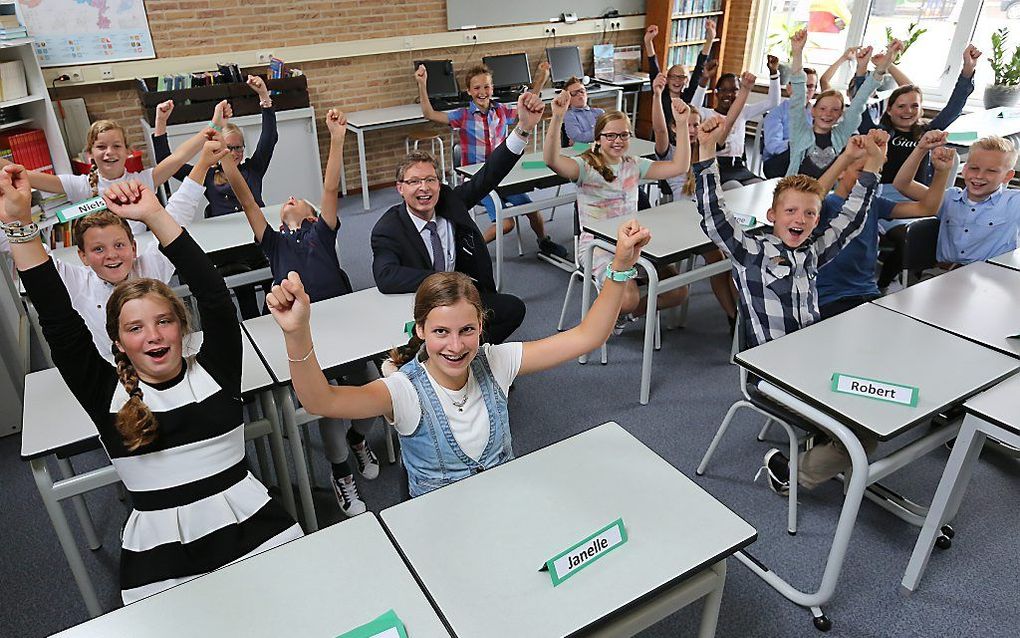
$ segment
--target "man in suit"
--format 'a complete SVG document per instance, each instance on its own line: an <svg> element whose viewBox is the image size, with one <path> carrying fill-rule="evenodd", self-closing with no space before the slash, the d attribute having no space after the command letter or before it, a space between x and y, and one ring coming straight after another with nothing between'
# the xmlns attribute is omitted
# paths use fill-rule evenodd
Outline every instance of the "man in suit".
<svg viewBox="0 0 1020 638"><path fill-rule="evenodd" d="M410 153L398 166L396 187L404 202L392 207L380 217L372 232L373 274L377 286L382 293L414 293L422 281L432 273L442 271L461 271L473 279L489 315L484 335L490 343L501 343L522 323L525 313L524 303L518 297L497 292L486 242L469 211L497 186L517 163L546 107L538 95L525 92L518 101L518 123L513 133L492 152L485 164L472 179L455 188L441 183L442 168L431 154L420 151Z"/></svg>

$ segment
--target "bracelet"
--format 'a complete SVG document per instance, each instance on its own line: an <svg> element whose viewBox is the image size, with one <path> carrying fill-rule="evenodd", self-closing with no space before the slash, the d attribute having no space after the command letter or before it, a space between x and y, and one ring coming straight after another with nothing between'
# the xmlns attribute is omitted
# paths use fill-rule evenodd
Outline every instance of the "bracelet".
<svg viewBox="0 0 1020 638"><path fill-rule="evenodd" d="M212 121L211 120L208 124L209 127L220 133L224 132L223 131L223 128Z"/></svg>
<svg viewBox="0 0 1020 638"><path fill-rule="evenodd" d="M607 279L618 282L625 282L636 277L638 272L636 266L632 266L629 270L623 271L614 271L611 263L606 265L605 275Z"/></svg>
<svg viewBox="0 0 1020 638"><path fill-rule="evenodd" d="M528 131L519 126L515 127L515 131L518 135L526 140L532 135L531 131Z"/></svg>
<svg viewBox="0 0 1020 638"><path fill-rule="evenodd" d="M303 357L299 359L295 359L287 357L289 362L296 363L307 361L311 356L314 352L314 344L307 354Z"/></svg>
<svg viewBox="0 0 1020 638"><path fill-rule="evenodd" d="M29 222L26 226L19 221L15 221L8 224L0 224L10 243L26 243L30 242L39 236L40 232L38 225L34 222Z"/></svg>
<svg viewBox="0 0 1020 638"><path fill-rule="evenodd" d="M271 97L267 97L263 102L261 99L259 103L262 108L272 108L272 101Z"/></svg>

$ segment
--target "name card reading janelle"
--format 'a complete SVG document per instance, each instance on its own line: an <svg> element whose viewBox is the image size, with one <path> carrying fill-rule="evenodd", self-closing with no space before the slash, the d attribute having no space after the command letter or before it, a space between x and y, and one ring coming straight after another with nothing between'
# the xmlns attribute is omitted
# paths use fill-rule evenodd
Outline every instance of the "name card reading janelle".
<svg viewBox="0 0 1020 638"><path fill-rule="evenodd" d="M866 378L847 375L835 372L832 377L832 391L915 407L918 401L919 388Z"/></svg>
<svg viewBox="0 0 1020 638"><path fill-rule="evenodd" d="M67 222L72 220L89 214L98 212L106 209L105 200L101 197L96 197L68 206L57 211L57 217L62 222Z"/></svg>
<svg viewBox="0 0 1020 638"><path fill-rule="evenodd" d="M628 538L622 517L596 532L547 561L545 567L549 571L553 585L557 586L581 570L587 567L627 542Z"/></svg>
<svg viewBox="0 0 1020 638"><path fill-rule="evenodd" d="M738 223L747 228L753 228L756 224L756 220L755 216L739 213L733 213L733 217Z"/></svg>

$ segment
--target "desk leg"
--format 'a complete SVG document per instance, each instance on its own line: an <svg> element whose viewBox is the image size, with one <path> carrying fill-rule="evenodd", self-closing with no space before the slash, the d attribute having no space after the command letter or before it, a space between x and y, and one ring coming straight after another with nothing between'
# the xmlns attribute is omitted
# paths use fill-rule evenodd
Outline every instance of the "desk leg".
<svg viewBox="0 0 1020 638"><path fill-rule="evenodd" d="M640 257L638 263L644 267L648 281L646 307L645 328L640 391L640 403L645 406L649 400L652 357L655 344L655 337L658 323L656 319L658 288L659 281L657 272L654 265L644 257Z"/></svg>
<svg viewBox="0 0 1020 638"><path fill-rule="evenodd" d="M616 90L616 110L623 112L623 92L622 88Z"/></svg>
<svg viewBox="0 0 1020 638"><path fill-rule="evenodd" d="M88 547L92 550L98 550L101 546L101 542L97 536L91 516L84 500L84 495L78 495L70 499L74 508L85 535ZM62 459L58 458L57 463L63 478L72 478L75 474L69 459Z"/></svg>
<svg viewBox="0 0 1020 638"><path fill-rule="evenodd" d="M495 259L496 263L495 282L497 292L502 291L502 269L504 254L503 240L504 236L502 229L503 213L503 208L499 197L495 190L489 194L493 202L495 213L496 234L495 241L496 246L495 251L496 252Z"/></svg>
<svg viewBox="0 0 1020 638"><path fill-rule="evenodd" d="M901 584L906 594L915 591L925 570L937 536L939 536L941 527L954 516L971 477L973 468L979 457L986 438L983 428L987 427L980 418L967 413L938 486L903 577Z"/></svg>
<svg viewBox="0 0 1020 638"><path fill-rule="evenodd" d="M582 261L584 274L582 278L581 314L582 323L587 314L591 304L591 295L593 284L593 255L595 247L592 240L587 246L582 257ZM584 364L588 361L588 354L583 354L578 359L579 363Z"/></svg>
<svg viewBox="0 0 1020 638"><path fill-rule="evenodd" d="M705 597L698 634L698 638L714 638L721 606L726 577L727 567L726 561L722 560L709 568L717 574L717 584L713 591Z"/></svg>
<svg viewBox="0 0 1020 638"><path fill-rule="evenodd" d="M306 463L301 435L296 422L296 410L290 394L290 386L279 386L274 390L278 402L282 408L284 426L290 442L292 458L294 464L306 533L317 531L318 527L310 483L308 467Z"/></svg>
<svg viewBox="0 0 1020 638"><path fill-rule="evenodd" d="M268 419L272 425L272 430L270 434L270 449L277 480L281 493L281 498L284 506L294 519L298 520L297 510L287 461L284 449L283 432L276 403L271 389L259 394L264 417Z"/></svg>
<svg viewBox="0 0 1020 638"><path fill-rule="evenodd" d="M364 137L364 131L359 128L354 129L356 137L359 161L360 177L363 199L363 206L364 210L370 210L370 201L368 185L367 166Z"/></svg>
<svg viewBox="0 0 1020 638"><path fill-rule="evenodd" d="M70 529L65 515L53 491L53 482L46 465L45 458L37 458L30 461L34 478L45 508L76 583L84 601L90 617L96 617L103 613L96 593Z"/></svg>

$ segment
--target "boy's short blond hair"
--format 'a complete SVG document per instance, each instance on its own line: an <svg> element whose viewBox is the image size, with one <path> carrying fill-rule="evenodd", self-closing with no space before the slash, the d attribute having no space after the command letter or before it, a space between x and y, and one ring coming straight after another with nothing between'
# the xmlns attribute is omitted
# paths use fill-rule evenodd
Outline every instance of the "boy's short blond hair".
<svg viewBox="0 0 1020 638"><path fill-rule="evenodd" d="M782 178L777 184L774 190L772 204L773 209L782 193L790 190L812 194L817 196L821 201L825 196L825 191L817 179L804 175L798 174Z"/></svg>
<svg viewBox="0 0 1020 638"><path fill-rule="evenodd" d="M473 78L480 75L489 75L491 78L492 72L486 65L475 65L468 69L465 74L465 88L470 88L470 84Z"/></svg>
<svg viewBox="0 0 1020 638"><path fill-rule="evenodd" d="M1018 150L1012 141L1006 138L992 135L982 138L973 143L970 148L972 150L976 149L1001 152L1007 155L1009 169L1013 169L1016 165L1018 158Z"/></svg>

